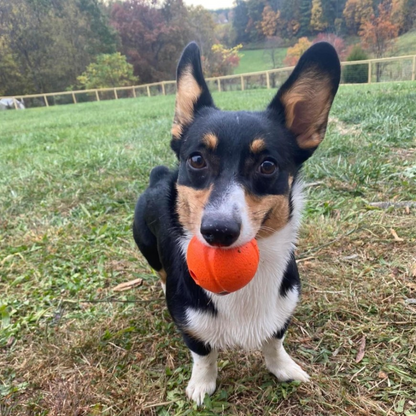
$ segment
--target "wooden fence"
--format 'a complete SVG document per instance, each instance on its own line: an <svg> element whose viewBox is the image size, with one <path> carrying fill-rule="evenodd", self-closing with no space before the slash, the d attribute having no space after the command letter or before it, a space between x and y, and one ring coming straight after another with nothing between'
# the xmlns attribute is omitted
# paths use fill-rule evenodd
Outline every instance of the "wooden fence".
<svg viewBox="0 0 416 416"><path fill-rule="evenodd" d="M14 108L19 109L16 100L20 100L27 107L49 106L63 104L76 104L80 102L127 98L135 98L141 96L148 96L174 94L176 90L176 81L165 81L134 86L99 89L82 90L63 92L2 97L0 99L4 98L11 99L14 104ZM360 79L353 80L349 74L348 83L366 83L400 81L415 81L416 73L416 55L408 55L404 56L345 62L341 62L342 74L342 82L346 83L347 78L345 67L358 66L365 71L366 76L361 69ZM276 88L286 79L293 67L288 67L243 74L209 78L205 79L211 91L217 90L219 92L233 90L243 90L258 88Z"/></svg>

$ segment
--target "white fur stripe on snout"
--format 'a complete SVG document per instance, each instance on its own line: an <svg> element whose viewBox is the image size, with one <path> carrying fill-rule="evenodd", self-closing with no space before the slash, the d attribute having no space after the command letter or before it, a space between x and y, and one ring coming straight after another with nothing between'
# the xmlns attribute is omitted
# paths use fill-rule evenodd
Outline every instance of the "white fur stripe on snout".
<svg viewBox="0 0 416 416"><path fill-rule="evenodd" d="M249 212L245 197L245 192L242 186L236 183L231 183L224 193L219 197L212 201L206 206L202 217L207 216L212 216L213 218L226 220L229 219L241 221L241 229L239 238L229 247L237 247L243 245L252 240L255 236L257 231L253 229L253 227L250 221ZM201 242L207 244L200 232L199 229L197 235Z"/></svg>

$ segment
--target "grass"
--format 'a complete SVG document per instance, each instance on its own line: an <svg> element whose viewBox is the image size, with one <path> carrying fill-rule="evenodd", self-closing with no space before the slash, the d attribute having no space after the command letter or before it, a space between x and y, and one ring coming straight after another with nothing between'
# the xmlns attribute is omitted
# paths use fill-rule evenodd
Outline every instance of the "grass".
<svg viewBox="0 0 416 416"><path fill-rule="evenodd" d="M272 63L270 57L265 49L259 49L255 50L242 50L241 53L243 55L241 59L238 67L234 70L234 74L239 74L262 71L273 69ZM279 48L276 52L277 61L281 63L277 66L280 67L284 66L282 63L286 55L287 48Z"/></svg>
<svg viewBox="0 0 416 416"><path fill-rule="evenodd" d="M174 97L143 98L1 113L0 164L0 317L0 415L213 415L416 415L416 304L416 257L415 208L378 210L368 205L373 201L416 201L416 84L399 83L341 88L335 101L325 142L304 168L309 200L299 241L298 256L304 291L286 340L287 349L312 377L310 384L279 383L266 371L260 354L231 351L220 353L218 390L199 411L185 397L185 387L190 375L190 358L166 309L159 283L134 246L130 228L136 196L145 188L151 167L163 163L174 167L175 161L168 147ZM271 98L272 91L260 90L215 94L216 104L225 109L262 109ZM144 285L126 292L113 292L114 285L140 277ZM359 350L365 343L364 357L356 363Z"/></svg>
<svg viewBox="0 0 416 416"><path fill-rule="evenodd" d="M269 57L265 49L252 49L250 50L242 50L241 52L243 56L238 67L234 70L234 74L238 74L269 70L273 68ZM416 54L416 31L410 31L398 37L393 50L390 55L395 56L409 55ZM286 56L287 48L279 48L277 51L277 59L279 63L278 67L284 67L283 60ZM348 37L346 40L347 44L355 44L360 42L359 37Z"/></svg>
<svg viewBox="0 0 416 416"><path fill-rule="evenodd" d="M416 31L410 31L398 37L397 42L396 42L393 54L395 56L416 54Z"/></svg>

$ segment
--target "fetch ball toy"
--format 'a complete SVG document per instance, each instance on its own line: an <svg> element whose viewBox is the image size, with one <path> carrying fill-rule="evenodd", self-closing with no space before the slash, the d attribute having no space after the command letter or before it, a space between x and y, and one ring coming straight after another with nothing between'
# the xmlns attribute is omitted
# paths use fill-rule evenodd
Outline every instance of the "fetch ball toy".
<svg viewBox="0 0 416 416"><path fill-rule="evenodd" d="M254 239L242 246L228 249L222 248L210 247L202 243L194 236L189 244L187 252L187 262L189 271L191 276L198 285L207 290L217 294L225 294L236 291L242 288L250 282L254 276L257 270L259 261L259 252L256 240Z"/></svg>

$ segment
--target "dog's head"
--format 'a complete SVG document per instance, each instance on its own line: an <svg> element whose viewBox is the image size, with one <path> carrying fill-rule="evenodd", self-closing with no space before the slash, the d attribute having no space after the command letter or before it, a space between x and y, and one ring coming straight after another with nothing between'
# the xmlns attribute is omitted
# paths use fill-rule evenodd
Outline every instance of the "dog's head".
<svg viewBox="0 0 416 416"><path fill-rule="evenodd" d="M202 242L215 246L239 246L255 238L266 237L283 228L290 221L292 205L292 189L296 181L297 174L304 161L310 157L324 138L330 108L338 88L340 77L340 63L334 48L326 43L314 44L302 57L292 73L264 112L222 111L216 108L203 76L199 50L194 42L185 48L179 63L177 73L177 92L171 146L177 155L180 163L177 185L178 195L177 208L180 222L191 235L197 235Z"/></svg>

